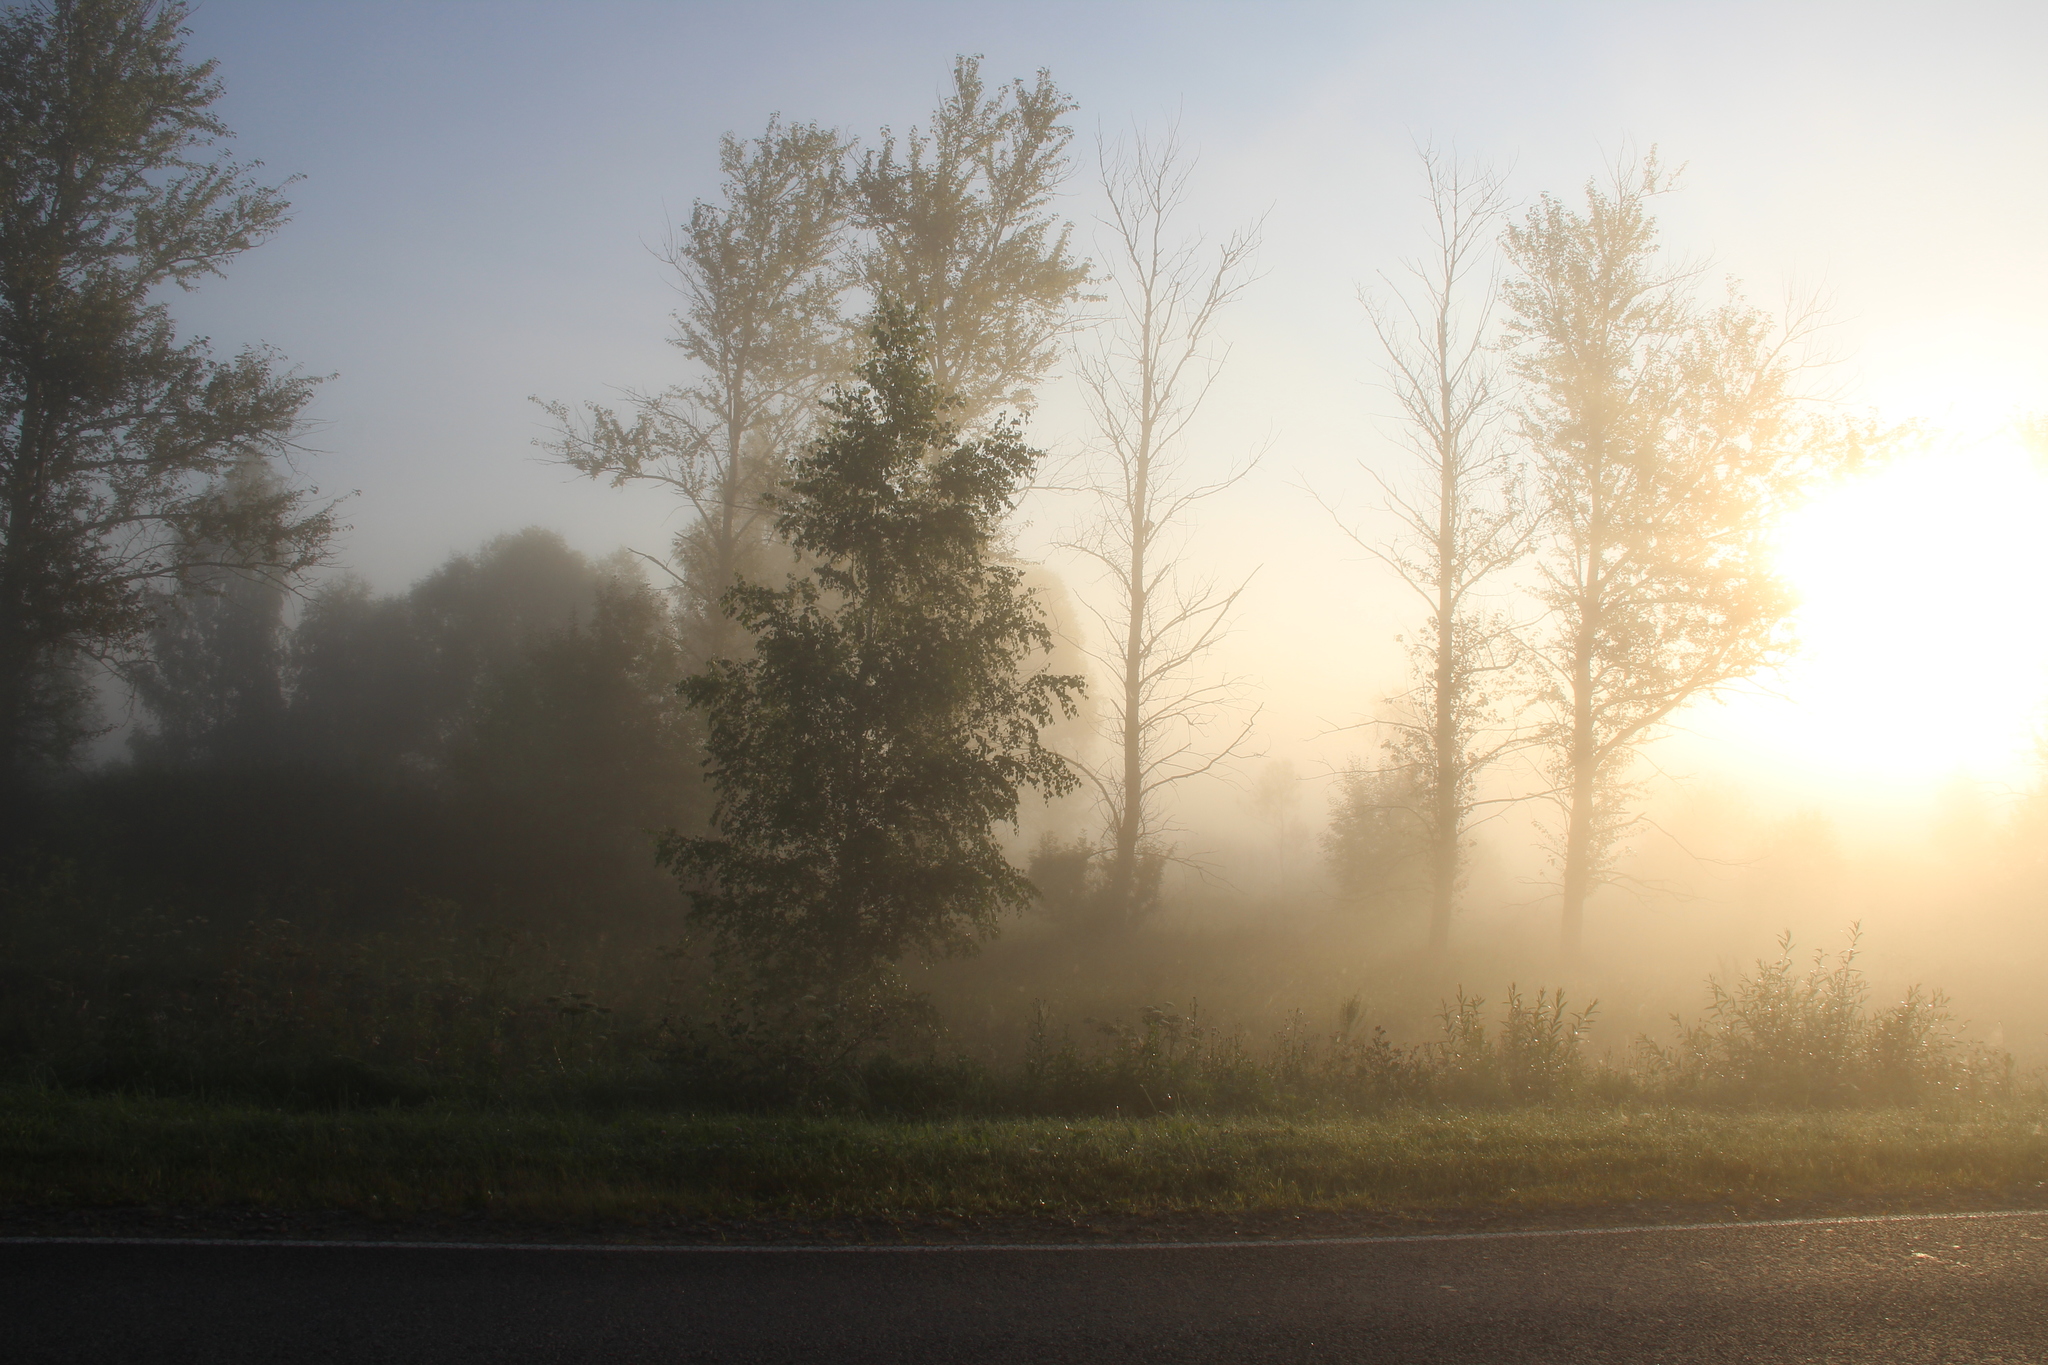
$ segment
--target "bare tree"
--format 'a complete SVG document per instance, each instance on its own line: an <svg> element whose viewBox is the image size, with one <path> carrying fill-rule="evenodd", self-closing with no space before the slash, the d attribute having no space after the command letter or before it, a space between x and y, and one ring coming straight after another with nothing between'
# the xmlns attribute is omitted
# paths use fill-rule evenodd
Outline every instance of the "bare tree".
<svg viewBox="0 0 2048 1365"><path fill-rule="evenodd" d="M1372 813L1377 824L1404 814L1413 822L1427 867L1430 947L1446 949L1471 826L1481 805L1478 778L1521 738L1502 715L1501 702L1523 653L1512 620L1488 602L1488 584L1527 552L1531 527L1501 428L1501 391L1489 328L1498 286L1488 262L1507 206L1499 176L1424 147L1421 152L1431 221L1429 252L1404 267L1405 282L1382 276L1392 303L1360 293L1385 358L1388 387L1399 407L1402 441L1420 462L1412 484L1396 484L1368 468L1399 528L1391 542L1344 528L1361 547L1392 570L1429 612L1424 631L1408 639L1413 685L1396 702L1387 749L1401 781L1347 783L1344 810L1360 815L1373 792L1398 798L1401 809Z"/></svg>
<svg viewBox="0 0 2048 1365"><path fill-rule="evenodd" d="M1805 415L1792 388L1800 352L1817 323L1810 309L1782 327L1732 293L1720 306L1699 305L1690 286L1698 270L1663 260L1647 202L1671 186L1653 153L1638 165L1618 168L1608 184L1589 183L1583 212L1545 195L1505 237L1515 274L1505 286L1514 369L1526 386L1519 416L1532 456L1545 528L1537 562L1552 627L1537 651L1545 679L1537 700L1548 714L1540 729L1563 822L1556 851L1563 870L1562 935L1567 952L1578 948L1587 896L1610 880L1621 839L1641 821L1631 774L1638 751L1682 705L1720 692L1783 659L1793 643L1785 624L1794 600L1771 564L1768 527L1811 482L1852 456L1869 431Z"/></svg>
<svg viewBox="0 0 2048 1365"><path fill-rule="evenodd" d="M1189 574L1184 526L1194 506L1236 484L1251 468L1249 461L1208 480L1188 477L1182 441L1219 371L1212 338L1217 317L1244 289L1257 243L1256 226L1240 230L1215 247L1177 232L1192 164L1171 132L1155 142L1136 134L1123 146L1103 148L1101 160L1113 265L1109 282L1117 313L1078 368L1099 439L1100 459L1087 486L1096 515L1069 547L1095 561L1111 580L1110 604L1095 612L1103 644L1089 653L1115 681L1101 701L1102 725L1116 758L1090 772L1106 816L1105 910L1113 917L1134 918L1154 894L1164 851L1159 796L1165 789L1208 771L1240 749L1252 726L1247 716L1220 742L1208 742L1207 733L1238 698L1235 683L1202 673L1199 663L1223 635L1245 582L1225 585Z"/></svg>
<svg viewBox="0 0 2048 1365"><path fill-rule="evenodd" d="M851 201L839 166L848 144L834 131L772 120L762 137L749 143L728 135L722 140L723 204L695 203L689 221L675 230L663 254L683 297L672 342L696 368L692 381L652 394L629 393L626 419L607 406L587 402L580 416L561 403L542 404L556 422L556 433L542 444L574 469L612 483L651 482L675 491L695 515L674 543L686 614L699 658L728 657L741 646L741 636L716 604L764 545L768 522L766 497L784 461L816 422L816 400L844 367L848 352L838 304L845 284L838 263Z"/></svg>
<svg viewBox="0 0 2048 1365"><path fill-rule="evenodd" d="M1052 197L1068 173L1071 130L1062 120L1075 107L1042 69L1031 87L1015 80L990 95L983 84L977 56L956 59L952 89L925 131L914 128L900 140L885 128L880 149L868 154L854 177L856 220L867 236L853 251L853 274L879 304L894 304L914 311L930 337L933 381L959 401L958 419L970 425L1003 404L1029 409L1032 387L1054 363L1089 268L1069 255L1070 228L1047 210Z"/></svg>

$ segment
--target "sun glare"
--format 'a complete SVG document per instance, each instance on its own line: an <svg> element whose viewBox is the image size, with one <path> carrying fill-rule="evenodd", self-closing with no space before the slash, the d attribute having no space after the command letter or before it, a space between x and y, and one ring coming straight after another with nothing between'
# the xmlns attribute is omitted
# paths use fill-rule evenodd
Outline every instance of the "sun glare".
<svg viewBox="0 0 2048 1365"><path fill-rule="evenodd" d="M2010 432L1956 438L1844 483L1793 516L1781 530L1779 564L1801 595L1799 655L1777 682L1792 705L1775 708L1770 739L1779 757L1856 782L1922 782L1958 772L1993 781L2019 781L2025 773L2048 698L2048 634L2042 623L2044 589L2048 589L2048 473Z"/></svg>

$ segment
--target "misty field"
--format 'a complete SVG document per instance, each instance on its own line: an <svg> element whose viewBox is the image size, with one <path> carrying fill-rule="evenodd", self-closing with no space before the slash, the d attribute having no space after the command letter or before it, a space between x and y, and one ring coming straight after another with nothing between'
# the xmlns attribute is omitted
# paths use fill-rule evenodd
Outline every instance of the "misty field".
<svg viewBox="0 0 2048 1365"><path fill-rule="evenodd" d="M1832 380L1838 319L1796 289L1769 310L1688 243L1744 194L1740 162L1693 208L1656 140L1532 151L1527 170L1416 133L1402 173L1338 118L1338 156L1269 197L1235 125L1207 162L1194 135L968 36L914 81L862 59L858 88L804 78L783 117L757 88L677 120L628 192L574 162L544 173L599 216L481 267L472 233L423 232L420 203L372 197L404 308L322 313L321 290L372 298L327 249L196 315L165 302L284 232L296 167L233 154L225 108L249 111L263 156L335 164L292 129L354 127L266 97L215 108L255 50L183 0L0 0L0 819L0 1223L252 1213L763 1236L782 1226L984 1218L1051 1230L1089 1220L1447 1219L1752 1216L1788 1209L2048 1202L2048 920L2048 648L2033 619L2048 498L2048 397L2024 384L1970 409ZM470 326L481 387L391 344ZM682 165L663 246L627 220ZM316 244L363 236L342 230L333 181L303 206ZM554 274L630 245L640 284ZM372 375L400 370L436 409L422 422ZM577 299L576 311L492 321L516 297ZM347 337L373 311L382 329L354 379ZM538 451L547 492L509 495Z"/></svg>
<svg viewBox="0 0 2048 1365"><path fill-rule="evenodd" d="M1974 1107L1958 1111L1724 1112L1678 1109L1455 1111L1396 1108L1372 1117L882 1121L852 1117L549 1113L441 1107L298 1113L166 1099L76 1096L16 1087L0 1098L0 1204L19 1210L149 1209L344 1212L386 1218L451 1214L561 1226L700 1220L863 1220L1003 1217L1066 1222L1104 1215L1263 1214L1295 1212L1536 1214L1597 1209L1756 1215L1780 1208L2038 1200L2048 1176L2048 1138L2038 1106Z"/></svg>

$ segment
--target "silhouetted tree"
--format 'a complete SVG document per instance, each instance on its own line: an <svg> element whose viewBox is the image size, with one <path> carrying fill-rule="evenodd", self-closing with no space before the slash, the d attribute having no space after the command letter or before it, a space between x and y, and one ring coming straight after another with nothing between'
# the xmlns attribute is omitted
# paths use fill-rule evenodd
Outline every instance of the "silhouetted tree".
<svg viewBox="0 0 2048 1365"><path fill-rule="evenodd" d="M1489 332L1496 285L1482 272L1505 210L1499 179L1425 149L1422 154L1432 221L1428 255L1407 265L1408 292L1390 282L1392 303L1362 295L1386 360L1388 387L1400 409L1403 442L1421 463L1416 479L1399 484L1375 476L1399 528L1391 542L1348 529L1347 534L1396 573L1430 613L1423 629L1407 638L1413 683L1386 724L1395 732L1386 747L1399 778L1374 785L1355 773L1346 782L1344 805L1359 832L1387 820L1421 836L1429 901L1429 944L1446 949L1471 826L1480 805L1478 777L1520 739L1500 708L1523 654L1510 619L1486 603L1487 583L1527 553L1531 529L1500 427L1501 397Z"/></svg>
<svg viewBox="0 0 2048 1365"><path fill-rule="evenodd" d="M1793 598L1773 570L1766 531L1776 514L1855 445L1855 432L1802 421L1791 385L1809 318L1783 328L1736 296L1716 308L1698 305L1689 288L1694 271L1663 262L1647 202L1670 184L1653 155L1604 186L1589 183L1583 212L1545 195L1505 237L1516 274L1505 283L1514 369L1526 386L1521 418L1545 522L1538 591L1554 625L1537 652L1545 673L1542 728L1562 818L1563 940L1568 951L1578 946L1588 893L1611 878L1618 842L1637 821L1630 773L1638 749L1675 710L1775 664L1792 645L1785 624Z"/></svg>
<svg viewBox="0 0 2048 1365"><path fill-rule="evenodd" d="M1094 611L1104 643L1088 651L1112 682L1101 698L1101 730L1113 747L1114 759L1089 771L1105 814L1102 908L1112 920L1134 920L1156 899L1160 868L1169 851L1163 837L1161 802L1169 787L1208 772L1241 748L1254 719L1227 720L1239 691L1233 680L1204 675L1200 663L1225 631L1244 583L1223 586L1190 572L1185 526L1194 506L1234 486L1250 469L1249 462L1207 478L1189 477L1183 439L1219 369L1213 334L1217 316L1243 290L1258 239L1254 229L1241 230L1208 252L1199 237L1181 237L1176 222L1192 166L1171 132L1156 143L1141 136L1101 154L1117 316L1104 325L1098 350L1083 356L1079 370L1100 445L1085 485L1096 505L1090 524L1067 545L1100 565L1111 583L1110 604ZM1223 720L1229 734L1217 740L1207 733Z"/></svg>
<svg viewBox="0 0 2048 1365"><path fill-rule="evenodd" d="M593 600L567 623L529 637L516 657L491 666L479 682L462 729L448 745L448 789L467 823L490 831L493 840L546 851L547 872L586 920L611 909L602 903L621 886L667 881L653 863L650 831L694 823L702 817L694 775L701 758L699 730L675 686L688 667L666 602L623 555L597 564Z"/></svg>
<svg viewBox="0 0 2048 1365"><path fill-rule="evenodd" d="M838 300L844 284L837 264L849 203L839 164L846 145L835 131L772 120L763 136L749 143L727 134L721 143L722 205L697 201L688 222L673 232L665 255L685 300L672 341L694 367L692 380L657 393L629 395L630 421L609 407L587 403L581 420L563 403L544 404L558 428L548 447L573 468L617 486L638 480L663 485L684 498L694 515L673 546L695 652L701 658L727 656L743 643L716 603L742 572L757 565L767 526L766 498L785 459L816 421L816 400L846 362Z"/></svg>
<svg viewBox="0 0 2048 1365"><path fill-rule="evenodd" d="M290 640L291 721L298 757L315 765L437 778L445 768L449 747L473 724L480 694L496 676L523 663L532 650L593 615L603 574L553 532L529 528L494 538L475 553L454 556L399 597L377 598L360 581L344 580L316 594Z"/></svg>
<svg viewBox="0 0 2048 1365"><path fill-rule="evenodd" d="M1341 899L1385 917L1412 911L1431 896L1434 845L1429 824L1430 794L1420 786L1415 769L1396 766L1375 768L1355 767L1340 774L1338 794L1322 844Z"/></svg>
<svg viewBox="0 0 2048 1365"><path fill-rule="evenodd" d="M1070 170L1066 151L1072 132L1061 120L1075 107L1042 70L1031 87L1018 80L988 95L975 56L956 59L952 89L924 131L914 128L900 141L885 128L880 151L869 153L854 178L857 223L868 235L854 250L855 277L877 302L914 311L928 331L933 383L958 399L957 420L970 426L1002 403L1028 410L1032 387L1058 359L1059 342L1089 271L1069 255L1070 225L1058 224L1047 205Z"/></svg>
<svg viewBox="0 0 2048 1365"><path fill-rule="evenodd" d="M137 696L151 720L131 736L131 747L140 761L182 767L267 762L279 758L286 707L284 679L286 585L259 573L212 567L221 547L189 546L187 557L195 562L177 591L160 608L148 636L145 657L132 672ZM229 500L269 499L278 491L278 477L261 461L239 463L226 478L224 491Z"/></svg>
<svg viewBox="0 0 2048 1365"><path fill-rule="evenodd" d="M683 695L704 713L716 806L711 837L669 836L663 856L689 889L693 916L748 959L763 990L821 1009L878 983L905 952L955 953L994 931L999 914L1028 905L1031 885L1004 857L993 827L1015 820L1022 787L1057 796L1076 780L1038 735L1081 684L1032 667L1052 642L1018 568L995 557L994 537L1039 458L1006 422L974 440L962 439L923 356L927 335L901 310L883 310L857 387L834 394L827 429L792 465L777 505L776 533L813 567L779 587L744 582L728 592L725 608L756 640L746 660L718 659L683 684Z"/></svg>
<svg viewBox="0 0 2048 1365"><path fill-rule="evenodd" d="M216 363L201 340L179 343L160 293L166 284L189 288L271 234L285 220L286 200L212 148L230 134L210 109L221 93L212 63L188 64L183 55L185 5L144 0L49 0L0 15L0 781L17 784L34 762L62 757L82 733L66 671L81 658L114 659L144 638L170 580L211 569L287 579L318 562L333 526L330 512L282 481L262 497L228 497L219 478L240 461L277 462L287 453L314 380L279 370L276 357L259 349Z"/></svg>

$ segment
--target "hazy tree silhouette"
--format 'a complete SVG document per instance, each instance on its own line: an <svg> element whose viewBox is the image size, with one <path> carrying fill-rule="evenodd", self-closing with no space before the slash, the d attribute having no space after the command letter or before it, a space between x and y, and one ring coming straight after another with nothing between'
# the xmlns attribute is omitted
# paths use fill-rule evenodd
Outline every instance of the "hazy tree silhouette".
<svg viewBox="0 0 2048 1365"><path fill-rule="evenodd" d="M1386 919L1412 911L1431 896L1434 869L1432 831L1426 822L1430 794L1418 788L1416 769L1397 766L1353 767L1338 775L1338 794L1321 843L1339 895L1348 903Z"/></svg>
<svg viewBox="0 0 2048 1365"><path fill-rule="evenodd" d="M1051 638L1016 568L995 556L994 537L1039 458L1006 422L976 439L962 439L923 354L928 335L902 311L884 310L857 387L835 394L826 431L793 464L777 499L776 532L813 568L778 587L744 582L728 592L724 607L756 640L749 658L716 660L682 687L707 720L715 835L668 838L663 855L689 889L693 915L746 957L763 991L825 1011L881 981L904 952L957 952L993 930L1000 914L1029 904L1031 884L1005 860L993 826L1015 818L1022 787L1060 795L1076 782L1063 761L1039 743L1039 731L1070 705L1081 680L1042 671Z"/></svg>
<svg viewBox="0 0 2048 1365"><path fill-rule="evenodd" d="M215 149L230 133L210 109L222 92L212 65L183 59L185 5L148 0L53 0L0 15L0 399L0 780L16 784L34 761L62 756L82 733L67 670L82 658L115 659L144 638L171 580L221 570L287 579L318 562L333 526L330 512L282 481L261 497L229 497L219 479L241 461L279 462L288 451L313 384L259 349L216 363L203 341L179 342L160 294L166 284L189 288L277 230L288 208L281 194Z"/></svg>
<svg viewBox="0 0 2048 1365"><path fill-rule="evenodd" d="M1436 950L1447 948L1470 828L1480 807L1477 779L1520 740L1502 705L1523 655L1512 620L1487 602L1488 583L1527 553L1531 526L1501 429L1502 395L1489 331L1497 284L1484 272L1506 208L1499 178L1426 149L1422 153L1431 218L1429 251L1406 266L1407 285L1392 285L1392 301L1364 296L1403 424L1403 442L1421 461L1413 484L1377 480L1400 529L1390 543L1346 528L1353 539L1396 573L1429 612L1424 628L1407 639L1414 685L1399 700L1387 749L1398 779L1374 783L1355 773L1345 782L1346 848L1372 830L1406 825L1421 838L1429 896L1429 944ZM1371 803L1389 799L1400 807L1375 811Z"/></svg>
<svg viewBox="0 0 2048 1365"><path fill-rule="evenodd" d="M784 125L777 119L752 143L728 135L721 141L722 204L696 202L688 221L673 232L664 255L684 299L672 342L694 366L693 380L653 394L629 394L627 419L608 406L590 403L579 416L562 403L543 404L558 426L548 447L573 468L616 485L644 481L666 486L685 499L694 515L673 546L695 653L702 659L732 654L744 641L716 603L741 573L756 566L768 526L765 498L785 460L816 422L816 401L847 360L838 302L844 284L837 261L850 202L839 164L847 146L837 133L811 124Z"/></svg>
<svg viewBox="0 0 2048 1365"><path fill-rule="evenodd" d="M1775 664L1792 645L1785 621L1794 601L1773 568L1766 533L1773 518L1851 447L1849 433L1802 419L1791 385L1811 316L1781 326L1734 295L1717 307L1698 304L1690 287L1696 271L1664 260L1647 205L1670 184L1654 156L1588 186L1583 211L1545 195L1505 237L1516 273L1505 284L1514 369L1526 386L1521 416L1545 524L1537 565L1551 625L1537 652L1544 672L1541 727L1562 822L1557 853L1563 869L1562 933L1567 951L1578 946L1587 895L1610 878L1621 839L1639 822L1631 773L1638 749L1677 708Z"/></svg>
<svg viewBox="0 0 2048 1365"><path fill-rule="evenodd" d="M140 761L176 766L245 765L276 760L284 734L286 703L284 668L286 585L262 574L207 566L220 557L220 546L189 546L187 556L194 562L179 590L160 605L148 636L145 657L130 671L135 691L151 722L130 736L131 748ZM277 475L259 460L240 463L224 479L222 491L229 500L267 500L279 492Z"/></svg>
<svg viewBox="0 0 2048 1365"><path fill-rule="evenodd" d="M606 574L549 530L531 528L493 538L476 552L454 555L399 596L377 597L359 580L341 579L314 595L289 641L288 675L294 757L313 766L437 778L445 771L451 745L459 742L478 714L483 694L496 676L522 665L532 650L593 618Z"/></svg>
<svg viewBox="0 0 2048 1365"><path fill-rule="evenodd" d="M1163 837L1161 801L1168 788L1211 770L1239 749L1251 730L1252 716L1231 716L1239 697L1234 682L1202 674L1201 661L1224 633L1244 583L1220 585L1191 571L1185 524L1194 506L1233 487L1250 469L1249 461L1206 478L1189 477L1182 441L1221 364L1213 333L1218 315L1243 291L1257 241L1256 230L1243 229L1208 249L1199 237L1183 236L1177 222L1192 164L1171 132L1158 141L1139 136L1102 152L1112 299L1118 310L1078 365L1098 444L1083 485L1095 504L1088 524L1066 545L1093 560L1109 577L1108 605L1093 609L1103 643L1088 650L1111 682L1100 698L1101 728L1114 757L1089 771L1106 819L1100 907L1112 921L1135 920L1156 897L1159 869L1169 850ZM1228 727L1220 738L1208 733L1220 723Z"/></svg>
<svg viewBox="0 0 2048 1365"><path fill-rule="evenodd" d="M924 130L914 128L900 140L885 128L879 150L868 153L854 177L857 222L867 235L854 251L854 275L875 301L914 311L928 331L933 383L959 401L957 420L970 425L1003 403L1028 410L1032 386L1050 369L1089 271L1069 254L1070 225L1058 223L1047 206L1069 172L1070 128L1061 121L1075 107L1042 70L1029 88L1019 80L988 94L975 56L956 59L952 90Z"/></svg>

